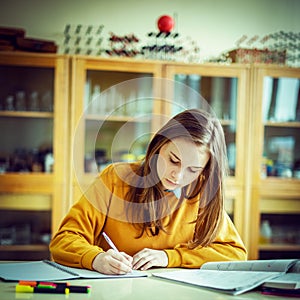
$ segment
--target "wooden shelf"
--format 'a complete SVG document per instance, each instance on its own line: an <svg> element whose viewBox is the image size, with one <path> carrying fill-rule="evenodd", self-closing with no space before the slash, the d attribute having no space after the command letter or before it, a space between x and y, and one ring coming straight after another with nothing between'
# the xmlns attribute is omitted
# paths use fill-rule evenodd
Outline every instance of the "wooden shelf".
<svg viewBox="0 0 300 300"><path fill-rule="evenodd" d="M52 198L51 195L28 194L8 193L1 193L0 196L0 209L3 210L27 211L51 211Z"/></svg>
<svg viewBox="0 0 300 300"><path fill-rule="evenodd" d="M234 120L230 120L220 119L220 122L222 126L230 126L235 125L236 122Z"/></svg>
<svg viewBox="0 0 300 300"><path fill-rule="evenodd" d="M271 127L287 127L296 128L300 128L300 122L294 122L296 121L288 122L273 122L269 121L264 123L264 126Z"/></svg>
<svg viewBox="0 0 300 300"><path fill-rule="evenodd" d="M26 118L53 118L54 114L51 112L33 111L0 111L0 117L12 117L21 118L19 117Z"/></svg>
<svg viewBox="0 0 300 300"><path fill-rule="evenodd" d="M288 199L281 198L277 199L261 199L260 202L260 210L261 214L300 214L300 199Z"/></svg>
<svg viewBox="0 0 300 300"><path fill-rule="evenodd" d="M22 251L30 251L28 252L37 251L49 251L49 246L44 244L31 244L29 245L0 245L0 252L13 251L17 251L15 252Z"/></svg>
<svg viewBox="0 0 300 300"><path fill-rule="evenodd" d="M0 193L28 193L47 194L51 194L53 190L53 173L4 173L0 175Z"/></svg>
<svg viewBox="0 0 300 300"><path fill-rule="evenodd" d="M94 114L87 114L85 117L86 120L95 121L99 121L118 122L148 122L152 119L148 116L142 116L141 114L140 118L138 115L134 117L130 116L106 116Z"/></svg>
<svg viewBox="0 0 300 300"><path fill-rule="evenodd" d="M277 197L275 198L288 199L293 198L295 199L300 198L300 180L298 179L292 178L270 177L265 178L267 179L261 179L261 197L264 198Z"/></svg>
<svg viewBox="0 0 300 300"><path fill-rule="evenodd" d="M259 246L259 250L262 251L300 251L300 245L292 244L260 244Z"/></svg>

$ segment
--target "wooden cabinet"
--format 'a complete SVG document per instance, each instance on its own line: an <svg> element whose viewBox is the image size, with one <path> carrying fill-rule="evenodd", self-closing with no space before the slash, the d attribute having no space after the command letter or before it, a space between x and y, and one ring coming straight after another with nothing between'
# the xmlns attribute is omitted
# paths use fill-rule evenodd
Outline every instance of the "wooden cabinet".
<svg viewBox="0 0 300 300"><path fill-rule="evenodd" d="M70 57L44 54L0 53L0 125L2 136L0 147L0 207L1 211L0 232L0 255L2 259L30 259L45 258L48 254L47 239L57 227L71 205L79 198L102 168L111 161L134 160L144 155L149 139L165 121L183 109L195 107L204 108L209 105L220 120L224 130L230 169L230 175L226 182L226 209L231 216L249 251L249 259L282 257L296 257L300 249L299 233L300 197L300 128L299 87L300 69L265 65L186 64L156 61L141 61L130 59L108 59L77 55ZM261 223L270 223L272 231L272 242L261 244L260 239ZM44 159L42 165L38 155L39 151L46 154L52 151L54 161L53 168L46 168ZM36 108L35 98L38 94L40 107ZM284 113L278 107L287 109Z"/></svg>
<svg viewBox="0 0 300 300"><path fill-rule="evenodd" d="M250 112L252 116L251 121L250 138L251 156L250 161L252 162L248 171L251 176L251 225L249 229L251 240L250 249L251 257L258 258L280 258L299 257L300 247L300 225L299 221L300 213L300 178L299 174L300 164L300 94L299 90L300 74L300 69L268 65L254 65L252 71L252 95ZM271 229L271 237L266 239L263 237L262 226L267 223Z"/></svg>
<svg viewBox="0 0 300 300"><path fill-rule="evenodd" d="M66 196L68 176L67 171L67 162L69 142L68 137L68 59L62 56L15 53L0 53L0 124L1 132L0 155L0 166L1 170L0 179L0 208L1 212L0 231L0 259L34 259L49 257L48 243L52 233L57 227L65 210L64 203Z"/></svg>

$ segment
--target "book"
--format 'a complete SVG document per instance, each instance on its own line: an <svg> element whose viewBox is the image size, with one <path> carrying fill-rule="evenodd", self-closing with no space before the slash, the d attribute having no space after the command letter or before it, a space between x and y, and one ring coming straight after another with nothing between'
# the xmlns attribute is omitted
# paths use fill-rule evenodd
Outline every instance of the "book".
<svg viewBox="0 0 300 300"><path fill-rule="evenodd" d="M237 261L215 262L208 262L202 265L200 269L178 270L161 273L152 273L153 276L174 281L185 283L233 295L238 295L261 286L264 283L276 278L281 275L286 273L298 260L296 259L284 259L280 260L259 260Z"/></svg>
<svg viewBox="0 0 300 300"><path fill-rule="evenodd" d="M0 278L6 281L18 281L22 280L27 281L47 281L79 279L95 279L118 278L145 277L148 275L145 272L134 270L130 273L123 275L108 275L86 269L68 267L49 260L43 260L41 261L37 261L9 263L0 263Z"/></svg>
<svg viewBox="0 0 300 300"><path fill-rule="evenodd" d="M300 295L300 261L298 261L285 273L273 279L269 280L268 280L262 284L262 293L265 294L273 295L290 296L295 296L299 297Z"/></svg>

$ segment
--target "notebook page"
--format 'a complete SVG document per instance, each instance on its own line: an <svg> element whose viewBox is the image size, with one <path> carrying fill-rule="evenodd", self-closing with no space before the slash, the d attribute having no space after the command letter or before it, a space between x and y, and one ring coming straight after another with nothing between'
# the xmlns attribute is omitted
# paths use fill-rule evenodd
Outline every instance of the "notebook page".
<svg viewBox="0 0 300 300"><path fill-rule="evenodd" d="M271 279L281 274L280 272L259 272L237 271L231 271L201 270L182 270L170 272L162 273L153 273L154 276L166 279L177 281L194 285L207 288L218 290L227 293L235 294L236 295L241 293L252 289L260 285L268 279Z"/></svg>
<svg viewBox="0 0 300 300"><path fill-rule="evenodd" d="M0 263L0 277L5 280L12 281L26 280L31 281L47 281L62 280L73 279L78 278L78 276L67 273L46 263L42 261L34 261L30 262L6 263Z"/></svg>
<svg viewBox="0 0 300 300"><path fill-rule="evenodd" d="M99 279L104 278L102 279L109 278L121 278L126 277L124 278L135 277L143 277L148 275L145 272L134 270L130 273L129 273L122 275L108 275L100 273L99 272L86 269L77 268L65 266L51 261L50 263L57 266L57 268L64 270L69 273L79 275L76 277L80 278L91 279Z"/></svg>
<svg viewBox="0 0 300 300"><path fill-rule="evenodd" d="M293 265L298 261L295 259L284 259L280 260L257 260L239 261L217 262L208 262L201 266L201 270L209 270L230 271L234 270L237 271L252 271L275 272L285 272Z"/></svg>

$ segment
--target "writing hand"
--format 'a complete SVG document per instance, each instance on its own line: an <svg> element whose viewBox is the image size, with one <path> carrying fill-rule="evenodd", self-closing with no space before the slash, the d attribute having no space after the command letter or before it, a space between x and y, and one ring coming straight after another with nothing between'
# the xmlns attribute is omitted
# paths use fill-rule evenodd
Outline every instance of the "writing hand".
<svg viewBox="0 0 300 300"><path fill-rule="evenodd" d="M137 253L133 256L133 261L132 263L133 269L137 270L138 269L142 270L146 270L152 267L166 267L168 264L168 257L165 251L161 250L157 250L145 248Z"/></svg>
<svg viewBox="0 0 300 300"><path fill-rule="evenodd" d="M99 253L95 258L92 264L93 269L101 273L111 275L121 275L132 272L132 262L133 258L125 253L123 252L117 252L111 249L106 252Z"/></svg>

